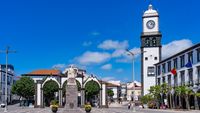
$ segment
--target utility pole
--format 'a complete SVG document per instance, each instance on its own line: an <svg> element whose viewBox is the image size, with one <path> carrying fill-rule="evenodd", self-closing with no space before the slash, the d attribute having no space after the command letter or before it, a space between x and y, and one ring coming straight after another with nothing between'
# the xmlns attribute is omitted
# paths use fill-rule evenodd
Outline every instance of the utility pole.
<svg viewBox="0 0 200 113"><path fill-rule="evenodd" d="M7 86L8 88L7 83L8 69L8 54L11 53L16 53L16 51L12 50L8 50L11 48L8 46L7 45L6 50L2 51L0 51L0 53L5 53L6 55L6 71L5 84L5 105L4 112L7 112Z"/></svg>

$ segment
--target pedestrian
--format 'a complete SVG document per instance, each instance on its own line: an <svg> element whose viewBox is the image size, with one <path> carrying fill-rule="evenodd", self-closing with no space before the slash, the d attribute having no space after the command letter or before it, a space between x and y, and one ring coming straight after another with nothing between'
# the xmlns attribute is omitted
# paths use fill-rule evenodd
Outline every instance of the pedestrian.
<svg viewBox="0 0 200 113"><path fill-rule="evenodd" d="M128 105L128 109L130 109L131 105L129 101Z"/></svg>

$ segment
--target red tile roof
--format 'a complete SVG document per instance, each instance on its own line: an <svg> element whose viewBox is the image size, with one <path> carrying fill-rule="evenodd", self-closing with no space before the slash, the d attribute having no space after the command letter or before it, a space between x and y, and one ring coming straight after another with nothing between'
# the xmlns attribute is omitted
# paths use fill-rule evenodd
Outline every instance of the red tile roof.
<svg viewBox="0 0 200 113"><path fill-rule="evenodd" d="M32 71L32 72L28 74L31 75L60 75L61 73L61 71L59 70L34 70L36 71Z"/></svg>

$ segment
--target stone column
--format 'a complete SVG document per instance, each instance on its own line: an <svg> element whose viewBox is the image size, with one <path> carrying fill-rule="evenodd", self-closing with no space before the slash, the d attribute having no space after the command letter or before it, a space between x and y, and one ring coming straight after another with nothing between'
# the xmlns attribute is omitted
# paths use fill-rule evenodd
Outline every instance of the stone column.
<svg viewBox="0 0 200 113"><path fill-rule="evenodd" d="M81 90L81 107L84 107L85 103L85 89L83 87Z"/></svg>
<svg viewBox="0 0 200 113"><path fill-rule="evenodd" d="M35 88L34 101L35 101L34 104L34 108L38 107L37 106L37 83L35 83Z"/></svg>
<svg viewBox="0 0 200 113"><path fill-rule="evenodd" d="M35 86L36 84L36 88L35 99L35 106L34 107L38 108L39 107L43 107L42 103L43 99L42 88L42 81L41 80L37 80Z"/></svg>
<svg viewBox="0 0 200 113"><path fill-rule="evenodd" d="M106 84L102 84L102 107L108 107L107 102L106 88Z"/></svg>
<svg viewBox="0 0 200 113"><path fill-rule="evenodd" d="M99 106L100 107L102 107L102 87L100 90L100 98L99 103L100 101Z"/></svg>
<svg viewBox="0 0 200 113"><path fill-rule="evenodd" d="M198 99L196 95L195 94L194 98L195 110L199 110L198 101Z"/></svg>
<svg viewBox="0 0 200 113"><path fill-rule="evenodd" d="M63 107L63 102L62 99L63 101L62 97L63 99L62 88L60 88L58 94L59 92L59 106L62 107Z"/></svg>
<svg viewBox="0 0 200 113"><path fill-rule="evenodd" d="M41 88L41 108L44 108L45 107L44 102L44 101L43 88ZM42 86L41 85L41 87L42 87Z"/></svg>

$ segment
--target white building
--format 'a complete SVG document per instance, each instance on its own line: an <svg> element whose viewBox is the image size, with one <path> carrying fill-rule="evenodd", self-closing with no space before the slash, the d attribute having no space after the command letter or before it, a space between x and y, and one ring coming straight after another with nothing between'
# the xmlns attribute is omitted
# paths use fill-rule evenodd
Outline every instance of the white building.
<svg viewBox="0 0 200 113"><path fill-rule="evenodd" d="M134 85L133 87L133 82L129 83L127 83L127 100L129 101L133 100L133 93L134 95L134 100L138 100L141 95L141 90L142 92L141 87L141 83L137 81L134 81ZM136 88L133 88L134 87Z"/></svg>
<svg viewBox="0 0 200 113"><path fill-rule="evenodd" d="M142 61L141 70L142 90L142 94L144 95L149 93L150 86L154 86L155 84L155 74L154 70L155 70L154 64L159 62L161 59L161 38L162 36L159 30L159 15L156 10L153 9L152 5L149 5L148 10L144 12L142 19L143 21L143 30L141 36L141 53L142 53L141 57Z"/></svg>
<svg viewBox="0 0 200 113"><path fill-rule="evenodd" d="M175 93L174 87L175 89L175 87L184 85L187 86L195 92L200 92L200 43L193 46L174 55L163 60L156 64L155 63L156 69L156 84L159 85L166 83L173 88L169 95L172 95L173 99L167 98L169 106L173 107L174 108L181 105L183 108L187 108L186 107L185 103L180 104L179 102L183 102L184 98L179 98ZM189 98L190 107L192 108L199 109L200 107L200 98L198 98L193 95L192 94ZM177 74L175 75L171 72L175 67L176 71ZM170 100L172 104L171 106L170 104ZM178 100L181 99L180 101Z"/></svg>
<svg viewBox="0 0 200 113"><path fill-rule="evenodd" d="M6 99L5 101L5 91L6 89L5 90L6 85L5 87L6 79L6 65L0 65L0 101L1 103L5 103ZM7 102L10 103L12 102L11 85L12 87L14 76L15 76L14 71L14 67L12 65L8 65L8 69L7 84Z"/></svg>

